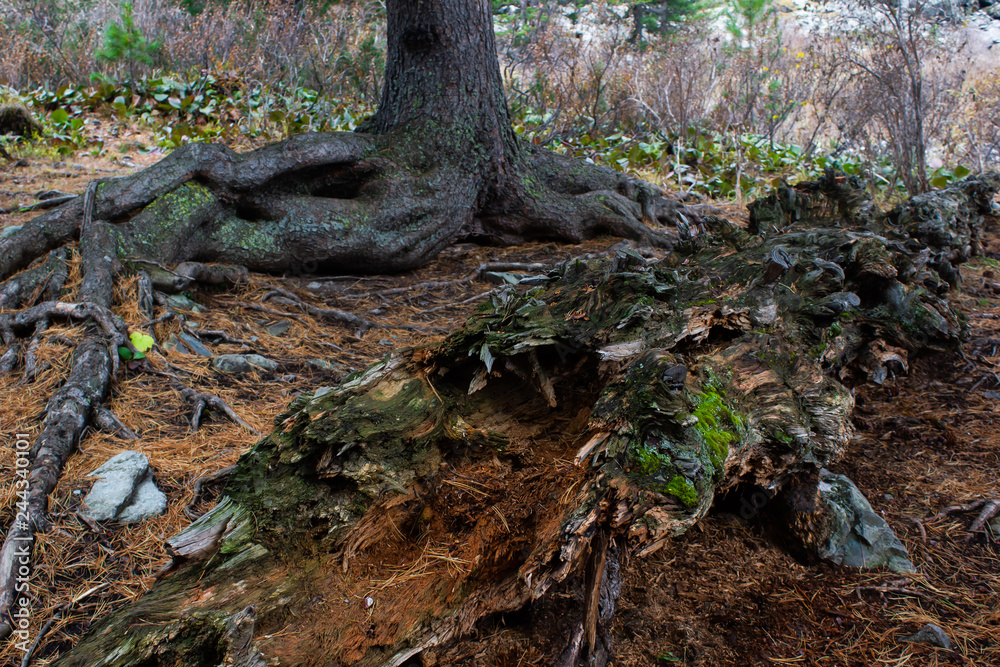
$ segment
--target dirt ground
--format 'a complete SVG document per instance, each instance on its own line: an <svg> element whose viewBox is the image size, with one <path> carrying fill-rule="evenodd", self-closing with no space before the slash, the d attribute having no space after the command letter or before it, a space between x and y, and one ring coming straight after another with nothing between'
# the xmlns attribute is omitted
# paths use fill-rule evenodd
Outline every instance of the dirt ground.
<svg viewBox="0 0 1000 667"><path fill-rule="evenodd" d="M622 544L623 587L612 632L615 665L1000 665L1000 564L997 535L968 533L977 511L940 512L948 507L1000 496L997 481L1000 452L1000 224L992 220L983 253L963 268L964 287L957 298L969 318L969 340L961 354L939 354L912 360L910 374L884 387L857 386L856 434L846 458L832 470L852 478L905 544L918 571L914 576L847 570L792 553L768 533L767 511L741 512L742 497L725 497L700 525L648 559L631 558ZM168 561L162 542L203 511L217 498L219 483L196 495L197 478L229 466L257 439L254 434L221 418L211 418L197 433L189 433L189 408L178 393L153 374L137 369L120 378L109 406L141 439L133 444L102 433L88 434L68 465L49 505L54 528L38 540L31 637L52 621L32 664L46 665L99 618L142 594L154 581L151 575ZM256 275L237 292L193 292L188 296L207 309L156 325L157 342L182 331L224 330L232 340L209 345L215 354L253 351L282 363L276 374L235 378L214 373L207 358L158 348L147 363L180 374L188 385L221 396L254 428L264 433L295 394L328 383L381 357L394 347L432 342L444 334L392 328L406 323L448 329L458 325L495 286L473 277L486 262L556 262L614 246L614 239L599 239L580 247L538 243L511 249L455 246L420 271L394 276L352 277L290 276L286 280ZM41 191L81 192L89 178L109 176L154 162L162 155L137 151L150 140L139 128L127 128L116 138L106 137L106 156L28 157L0 172L0 210L30 204ZM169 500L166 515L129 527L88 525L77 512L92 481L85 476L111 455L130 447L145 451ZM573 604L572 589L534 612L498 618L464 642L422 656L423 664L546 665L561 649L550 640L561 621L560 604ZM76 329L53 325L38 348L38 357L50 365L29 383L16 375L0 378L0 470L13 469L13 433L36 435L46 399L68 371ZM387 326L362 333L300 313L263 305L266 292L282 284L311 303L356 312ZM952 651L899 641L930 621L943 627L955 645ZM121 317L140 326L134 280L117 286ZM0 525L8 526L13 514L14 485L0 483ZM20 663L20 651L0 646L0 663ZM13 212L0 218L3 227L29 220L31 214ZM267 639L280 645L281 631ZM735 219L745 214L728 206Z"/></svg>

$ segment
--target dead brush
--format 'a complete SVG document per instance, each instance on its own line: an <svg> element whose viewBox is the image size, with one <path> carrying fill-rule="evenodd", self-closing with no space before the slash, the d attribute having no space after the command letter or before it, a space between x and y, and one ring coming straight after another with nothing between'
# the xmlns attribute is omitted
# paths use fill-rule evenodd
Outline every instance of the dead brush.
<svg viewBox="0 0 1000 667"><path fill-rule="evenodd" d="M312 3L300 8L282 1L212 3L195 17L170 0L137 0L132 8L135 25L147 38L162 40L162 48L152 66L133 62L137 76L151 76L158 70L178 74L206 71L220 74L237 68L240 81L263 88L309 86L341 96L354 97L357 90L370 103L379 90L379 75L381 62L363 54L381 53L385 22L378 2L341 3L325 9ZM88 85L92 73L114 78L119 65L96 59L106 27L119 19L118 3L106 0L89 3L40 3L27 0L13 0L0 8L0 26L8 36L0 60L0 78L20 91L35 86Z"/></svg>
<svg viewBox="0 0 1000 667"><path fill-rule="evenodd" d="M1000 168L1000 75L992 71L968 82L960 92L959 107L957 114L958 122L954 128L957 132L954 141L953 153L960 162L979 171L994 170Z"/></svg>

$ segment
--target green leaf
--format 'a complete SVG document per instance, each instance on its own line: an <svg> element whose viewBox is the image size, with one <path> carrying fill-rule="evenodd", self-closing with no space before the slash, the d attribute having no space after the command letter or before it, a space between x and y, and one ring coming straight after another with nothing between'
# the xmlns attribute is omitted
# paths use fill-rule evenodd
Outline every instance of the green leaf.
<svg viewBox="0 0 1000 667"><path fill-rule="evenodd" d="M954 175L956 179L963 178L971 173L970 169L962 165L957 165L954 170Z"/></svg>
<svg viewBox="0 0 1000 667"><path fill-rule="evenodd" d="M134 358L141 358L138 353L144 353L151 349L155 341L151 336L138 331L130 333L130 340L137 353Z"/></svg>
<svg viewBox="0 0 1000 667"><path fill-rule="evenodd" d="M56 123L63 123L67 122L69 118L69 113L64 109L60 108L53 111L51 115L51 120Z"/></svg>
<svg viewBox="0 0 1000 667"><path fill-rule="evenodd" d="M122 359L129 360L133 359L133 353L128 347L124 346L119 346L118 349L119 354Z"/></svg>

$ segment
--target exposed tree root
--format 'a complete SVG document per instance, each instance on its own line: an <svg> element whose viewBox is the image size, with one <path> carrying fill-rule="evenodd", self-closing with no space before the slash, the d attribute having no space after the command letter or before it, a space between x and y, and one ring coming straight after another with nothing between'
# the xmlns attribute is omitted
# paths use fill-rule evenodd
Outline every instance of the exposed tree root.
<svg viewBox="0 0 1000 667"><path fill-rule="evenodd" d="M0 374L8 374L16 367L19 357L21 348L20 344L16 343L12 344L8 344L7 348L0 357Z"/></svg>
<svg viewBox="0 0 1000 667"><path fill-rule="evenodd" d="M408 324L391 324L379 323L349 312L336 309L313 306L304 302L301 298L285 289L277 288L267 293L261 299L265 301L272 300L282 305L293 306L300 308L309 314L315 317L357 327L360 335L373 328L406 330L413 331L441 331L439 328Z"/></svg>
<svg viewBox="0 0 1000 667"><path fill-rule="evenodd" d="M38 373L48 367L47 363L39 366L37 362L37 350L41 342L42 337L47 330L50 324L48 318L42 318L36 323L34 332L25 350L24 359L24 381L30 381L34 379Z"/></svg>
<svg viewBox="0 0 1000 667"><path fill-rule="evenodd" d="M228 466L213 473L201 476L193 484L193 496L191 500L184 509L185 515L193 520L197 520L200 516L193 512L193 509L199 502L204 490L204 486L217 481L226 479L231 472L235 470L235 466Z"/></svg>
<svg viewBox="0 0 1000 667"><path fill-rule="evenodd" d="M48 402L40 434L30 453L30 467L26 488L26 503L18 512L8 532L0 556L0 637L5 637L13 630L7 615L13 604L18 573L29 570L35 534L48 528L47 512L48 494L55 488L64 465L90 423L98 415L118 367L118 345L128 345L127 325L110 310L112 282L117 266L106 223L92 220L86 215L87 226L81 231L82 279L78 303L50 301L13 313L0 313L0 327L5 337L34 326L34 333L25 353L25 374L30 379L37 371L35 349L50 320L56 317L88 321L87 334L76 348L69 376Z"/></svg>
<svg viewBox="0 0 1000 667"><path fill-rule="evenodd" d="M46 260L32 268L22 272L0 284L0 309L13 310L34 305L41 298L47 301L57 300L60 292L66 280L68 271L67 267L68 253L64 248L48 253Z"/></svg>
<svg viewBox="0 0 1000 667"><path fill-rule="evenodd" d="M216 411L255 435L261 435L258 431L239 416L227 403L217 396L198 391L185 385L175 376L169 373L153 371L158 374L169 379L170 383L181 395L184 400L192 406L191 423L191 432L197 432L206 409Z"/></svg>
<svg viewBox="0 0 1000 667"><path fill-rule="evenodd" d="M33 329L39 322L57 318L80 321L91 320L101 328L103 334L107 336L112 343L124 345L127 338L127 325L116 315L106 307L90 302L65 302L51 301L14 313L0 313L0 330L17 332L26 330L30 327Z"/></svg>
<svg viewBox="0 0 1000 667"><path fill-rule="evenodd" d="M510 243L545 237L575 242L606 232L666 246L671 240L642 221L686 224L691 216L652 187L608 169L587 166L552 154L527 150L524 185L485 205L480 203L480 177L444 165L423 173L409 165L414 157L399 150L392 138L335 133L299 136L243 155L215 145L192 145L180 149L156 165L131 176L103 181L93 187L93 217L111 223L125 261L143 261L164 266L182 264L173 271L179 281L214 279L195 270L219 271L198 263L199 258L269 272L362 271L398 271L421 265L459 237ZM0 244L0 275L9 275L43 253L61 246L79 234L87 204L84 196L38 217Z"/></svg>
<svg viewBox="0 0 1000 667"><path fill-rule="evenodd" d="M42 210L46 210L58 207L77 198L79 195L63 195L40 200L33 204L22 206L17 206L5 209L0 209L0 215L8 214L14 212L23 213Z"/></svg>
<svg viewBox="0 0 1000 667"><path fill-rule="evenodd" d="M6 637L13 630L6 617L13 604L18 571L23 566L29 566L36 532L46 530L49 524L46 516L48 495L55 487L62 469L86 428L93 412L105 398L115 367L111 351L106 343L95 338L87 338L79 344L75 353L71 372L65 383L48 402L41 431L31 451L31 464L27 489L27 511L18 513L6 536L0 555L0 637Z"/></svg>
<svg viewBox="0 0 1000 667"><path fill-rule="evenodd" d="M993 499L983 505L983 509L969 529L970 535L970 540L984 528L986 524L1000 513L1000 499Z"/></svg>
<svg viewBox="0 0 1000 667"><path fill-rule="evenodd" d="M138 440L139 436L123 424L117 416L111 411L103 406L98 406L94 412L93 420L95 425L103 431L114 434L126 440Z"/></svg>
<svg viewBox="0 0 1000 667"><path fill-rule="evenodd" d="M987 523L1000 513L1000 499L992 498L982 498L975 501L961 505L950 506L938 512L935 518L940 519L954 514L981 510L969 528L969 535L966 540L971 541L986 527Z"/></svg>
<svg viewBox="0 0 1000 667"><path fill-rule="evenodd" d="M244 339L231 337L227 332L221 330L193 329L185 324L182 329L188 334L200 340L206 338L214 339L214 342L219 343L252 346L255 341Z"/></svg>
<svg viewBox="0 0 1000 667"><path fill-rule="evenodd" d="M266 306L256 303L249 303L241 301L230 301L223 304L231 307L235 306L246 310L250 310L293 320L301 324L305 325L306 323L304 319L298 315Z"/></svg>

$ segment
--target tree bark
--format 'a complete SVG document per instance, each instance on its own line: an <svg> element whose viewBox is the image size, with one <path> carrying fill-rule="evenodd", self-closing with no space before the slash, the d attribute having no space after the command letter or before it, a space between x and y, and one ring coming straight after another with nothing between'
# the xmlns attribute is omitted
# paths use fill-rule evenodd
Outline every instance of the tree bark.
<svg viewBox="0 0 1000 667"><path fill-rule="evenodd" d="M699 521L719 495L748 484L770 498L795 494L794 529L823 524L811 518L819 469L841 458L852 434L850 385L905 372L909 354L958 346L964 325L946 299L956 264L968 258L1000 178L971 179L880 214L847 182L833 178L786 189L751 206L751 235L721 219L710 220L711 233L685 251L653 263L628 250L597 261L571 261L550 272L543 285L505 290L438 346L401 350L341 383L298 397L276 421L276 429L240 459L218 507L168 542L175 563L148 595L102 622L57 665L196 664L202 655L240 654L271 665L400 665L430 647L455 643L491 618L561 598L567 636L553 638L552 665L608 658L604 634L614 607L617 548L644 557ZM234 618L244 622L239 642L230 638Z"/></svg>

